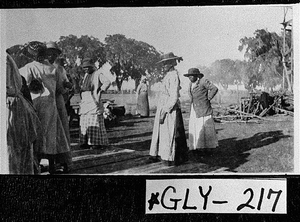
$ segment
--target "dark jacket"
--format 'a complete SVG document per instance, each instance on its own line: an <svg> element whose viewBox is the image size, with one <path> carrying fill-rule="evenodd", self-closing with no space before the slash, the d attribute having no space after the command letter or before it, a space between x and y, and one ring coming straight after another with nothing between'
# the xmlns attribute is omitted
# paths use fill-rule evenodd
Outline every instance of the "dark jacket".
<svg viewBox="0 0 300 222"><path fill-rule="evenodd" d="M190 83L188 92L191 100L191 104L193 104L196 113L196 117L198 118L206 116L211 115L213 112L210 101L215 96L218 91L218 88L214 85L209 80L201 78L199 81L198 79L195 86L192 90L192 83Z"/></svg>

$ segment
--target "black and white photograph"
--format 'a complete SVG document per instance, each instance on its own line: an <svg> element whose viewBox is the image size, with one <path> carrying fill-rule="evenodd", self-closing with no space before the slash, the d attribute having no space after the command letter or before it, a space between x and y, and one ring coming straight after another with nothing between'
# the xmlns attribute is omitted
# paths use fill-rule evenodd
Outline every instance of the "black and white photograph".
<svg viewBox="0 0 300 222"><path fill-rule="evenodd" d="M299 119L294 113L299 112L299 74L300 68L299 3L271 4L228 5L222 4L179 6L164 1L156 6L147 1L148 5L137 7L137 1L128 1L132 4L115 6L112 2L102 6L88 5L87 0L78 0L78 5L67 0L51 1L45 6L38 0L32 4L22 1L2 2L6 8L0 8L1 98L1 120L0 187L1 221L12 221L249 221L253 218L258 221L299 221L298 214L300 202Z"/></svg>
<svg viewBox="0 0 300 222"><path fill-rule="evenodd" d="M6 150L3 150L1 172L5 174L26 174L42 175L65 174L85 175L196 174L294 173L297 168L294 141L294 105L295 67L295 48L299 48L299 42L294 42L295 32L299 33L299 26L294 26L294 5L214 6L181 7L59 8L9 9L1 10L1 48L6 59Z"/></svg>

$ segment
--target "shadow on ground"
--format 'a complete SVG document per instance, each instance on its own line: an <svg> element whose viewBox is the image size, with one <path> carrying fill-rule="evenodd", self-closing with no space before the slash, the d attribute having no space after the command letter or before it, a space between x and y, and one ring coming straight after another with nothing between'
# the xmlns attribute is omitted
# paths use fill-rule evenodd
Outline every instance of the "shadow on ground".
<svg viewBox="0 0 300 222"><path fill-rule="evenodd" d="M250 154L246 152L254 149L258 149L276 142L284 138L287 138L291 136L284 135L282 131L271 131L267 132L257 133L251 137L239 140L238 141L235 137L222 140L219 141L219 147L215 149L212 155L206 155L199 153L201 152L195 153L191 153L191 158L189 159L193 162L199 162L204 163L212 167L216 166L223 167L227 168L227 171L234 172L236 168L248 161L247 158Z"/></svg>
<svg viewBox="0 0 300 222"><path fill-rule="evenodd" d="M116 143L123 141L125 142L120 146L124 146L123 147L129 144L130 148L130 149L137 150L136 147L138 147L138 144L142 143L140 141L131 143L130 142L126 143L126 140L142 138L144 142L145 140L143 138L152 135L152 132L144 132L146 133L136 134L128 135L120 137L116 137L110 138L109 139L110 144L114 145L118 145ZM147 146L143 147L143 150L149 149L150 147L150 143L149 146Z"/></svg>
<svg viewBox="0 0 300 222"><path fill-rule="evenodd" d="M137 151L148 151L150 150L151 138L150 140L146 140L138 142L130 143L124 143L120 145L115 145L113 146L117 147L125 149L131 149Z"/></svg>

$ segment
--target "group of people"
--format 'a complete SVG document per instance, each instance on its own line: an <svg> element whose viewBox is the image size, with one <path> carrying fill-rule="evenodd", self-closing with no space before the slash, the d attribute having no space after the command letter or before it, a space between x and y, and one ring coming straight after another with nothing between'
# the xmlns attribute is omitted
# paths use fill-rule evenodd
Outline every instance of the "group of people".
<svg viewBox="0 0 300 222"><path fill-rule="evenodd" d="M156 112L150 149L150 155L149 162L163 161L163 163L169 166L182 164L188 160L188 150L195 152L204 151L201 155L206 155L219 145L215 129L214 121L212 116L213 112L211 105L211 101L217 93L218 89L211 81L203 78L204 75L196 68L189 69L187 74L184 74L190 81L188 92L190 97L191 104L189 124L189 148L187 144L181 109L179 97L179 92L181 88L180 83L179 74L175 67L183 58L176 56L171 52L163 55L161 61L163 70L165 76L162 82L162 90L160 94Z"/></svg>
<svg viewBox="0 0 300 222"><path fill-rule="evenodd" d="M23 54L32 60L24 66L19 69L7 50L7 67L6 76L8 80L6 84L7 92L7 101L6 105L7 111L7 147L8 173L19 174L39 174L42 170L40 165L41 159L48 159L49 163L49 173L57 173L56 165L60 165L61 172L69 172L72 161L70 145L70 139L68 119L63 94L72 86L67 77L64 68L56 61L61 51L53 41L46 44L36 41L28 43L24 49ZM9 88L14 89L14 93L8 94ZM27 143L27 147L20 144ZM22 166L26 164L27 168Z"/></svg>
<svg viewBox="0 0 300 222"><path fill-rule="evenodd" d="M66 103L68 99L67 92L72 88L72 84L69 80L63 67L62 60L59 56L62 51L55 42L42 43L37 41L34 41L27 44L22 53L33 61L18 69L18 68L12 57L7 49L6 76L6 111L7 146L4 159L6 166L2 173L19 174L39 174L42 170L41 159L47 159L49 163L49 174L68 173L72 167L72 159L71 146L68 116L66 108ZM103 116L103 105L101 101L101 93L109 87L110 81L98 71L90 58L83 59L82 67L86 73L84 77L81 91L82 101L80 105L80 128L81 134L80 139L82 147L97 148L108 143Z"/></svg>
<svg viewBox="0 0 300 222"><path fill-rule="evenodd" d="M6 152L8 169L6 173L17 174L39 174L41 170L40 159L49 159L49 173L54 174L59 172L68 173L72 167L72 157L68 116L66 108L67 99L66 95L72 87L62 63L60 56L62 51L55 42L43 43L35 41L29 43L25 48L23 54L29 57L33 60L19 69L11 56L7 52L6 91L7 135L7 148ZM203 78L203 74L196 68L190 68L185 76L190 79L189 92L191 103L191 110L189 122L189 149L187 144L179 97L180 85L179 74L175 67L182 59L171 52L162 56L161 62L165 76L163 81L156 112L150 149L150 162L162 161L168 165L178 165L188 160L188 150L210 150L217 147L218 143L212 113L211 100L216 94L219 89L208 80ZM101 97L102 93L108 89L111 83L109 79L95 67L95 63L89 58L84 58L81 65L85 72L81 86L80 121L80 148L85 149L101 149L109 144L103 116L104 109ZM137 110L140 117L149 117L148 86L146 77L142 76L140 84L137 89Z"/></svg>

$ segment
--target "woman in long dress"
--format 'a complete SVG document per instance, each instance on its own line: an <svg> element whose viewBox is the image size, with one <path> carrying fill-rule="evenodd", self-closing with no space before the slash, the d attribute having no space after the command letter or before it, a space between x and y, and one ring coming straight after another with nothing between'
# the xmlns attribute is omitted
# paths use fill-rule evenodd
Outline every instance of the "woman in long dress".
<svg viewBox="0 0 300 222"><path fill-rule="evenodd" d="M180 81L178 72L175 68L178 59L179 62L183 58L175 56L172 52L162 55L162 59L159 63L163 63L163 69L166 74L162 82L162 88L157 106L156 116L155 117L150 150L150 157L149 161L155 162L163 159L163 163L167 165L178 165L188 160L188 150L182 116L179 97Z"/></svg>
<svg viewBox="0 0 300 222"><path fill-rule="evenodd" d="M139 86L138 86L136 91L137 97L137 114L141 117L148 117L149 115L149 104L148 93L148 89L147 80L145 76L142 76Z"/></svg>
<svg viewBox="0 0 300 222"><path fill-rule="evenodd" d="M33 105L36 110L42 125L43 138L37 141L36 145L37 149L38 162L44 158L49 160L49 173L56 173L55 165L55 161L59 160L59 162L69 166L72 162L72 159L69 142L64 130L62 122L59 116L56 101L57 71L53 65L49 63L49 61L45 59L46 55L46 48L45 44L38 42L31 42L27 47L29 54L33 55L34 61L27 64L18 71L25 77L31 91L31 96L33 101Z"/></svg>

